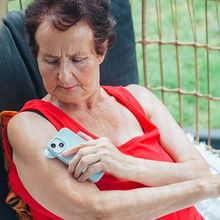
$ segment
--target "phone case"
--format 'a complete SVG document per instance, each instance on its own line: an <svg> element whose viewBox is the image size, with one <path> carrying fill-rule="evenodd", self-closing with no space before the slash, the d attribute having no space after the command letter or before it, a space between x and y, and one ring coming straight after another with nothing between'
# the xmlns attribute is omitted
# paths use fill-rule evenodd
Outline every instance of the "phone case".
<svg viewBox="0 0 220 220"><path fill-rule="evenodd" d="M69 163L72 159L74 156L74 155L70 157L64 157L62 154L62 152L79 144L86 141L68 128L62 128L61 130L57 132L55 136L49 141L46 148L44 152L46 157L50 159L57 158L63 162L67 165L69 165ZM98 182L104 174L105 173L101 171L92 175L88 180L91 182Z"/></svg>

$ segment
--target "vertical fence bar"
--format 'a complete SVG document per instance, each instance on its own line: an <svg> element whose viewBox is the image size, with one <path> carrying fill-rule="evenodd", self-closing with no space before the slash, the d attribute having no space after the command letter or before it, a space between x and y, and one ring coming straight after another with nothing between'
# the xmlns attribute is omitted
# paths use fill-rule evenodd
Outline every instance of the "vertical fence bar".
<svg viewBox="0 0 220 220"><path fill-rule="evenodd" d="M206 50L206 54L207 70L207 95L210 96L210 61L209 63L210 58L209 54L209 50ZM205 20L206 36L206 45L209 45L209 33L208 29L209 31L208 16L208 3L209 2L205 1ZM210 121L210 101L208 98L207 102L208 101L207 111L208 115L207 113L208 119L208 144L210 147L211 143L210 136L211 138L210 129L211 124Z"/></svg>
<svg viewBox="0 0 220 220"><path fill-rule="evenodd" d="M159 41L159 58L160 64L159 62L160 68L160 76L161 92L161 98L163 103L165 103L164 93L163 89L164 87L164 77L163 64L162 43L161 45L162 37L162 27L161 20L162 22L161 15L161 2L160 0L156 0L156 9L157 21L157 25Z"/></svg>
<svg viewBox="0 0 220 220"><path fill-rule="evenodd" d="M194 47L194 54L195 66L195 70L196 86L196 92L198 95L199 91L199 78L198 61L198 48L196 47ZM199 142L199 110L200 112L199 103L199 98L200 97L196 96L196 141ZM196 44L197 42L197 29L196 24L195 11L194 0L192 0L192 5L193 17L195 32L194 32L195 34L194 39Z"/></svg>
<svg viewBox="0 0 220 220"><path fill-rule="evenodd" d="M8 12L8 5L6 0L0 0L1 1L2 1L0 4L0 24L1 26L2 19L4 16L6 12L7 10Z"/></svg>
<svg viewBox="0 0 220 220"><path fill-rule="evenodd" d="M217 20L219 33L220 35L220 24L219 11L219 7L218 7L220 3L217 3L220 1L216 0L215 5L216 3L216 8Z"/></svg>
<svg viewBox="0 0 220 220"><path fill-rule="evenodd" d="M19 0L20 8L21 9L23 9L22 0Z"/></svg>
<svg viewBox="0 0 220 220"><path fill-rule="evenodd" d="M132 11L133 4L133 0L129 0L130 6Z"/></svg>
<svg viewBox="0 0 220 220"><path fill-rule="evenodd" d="M183 124L183 113L182 108L183 110L182 101L182 96L180 92L182 87L181 80L181 73L180 64L179 51L179 47L180 46L176 45L175 46L176 62L177 68L178 86L178 103L179 117L178 122L181 127ZM179 38L178 29L177 12L177 7L176 0L170 0L170 4L172 16L173 27L174 27L175 40L177 43Z"/></svg>
<svg viewBox="0 0 220 220"><path fill-rule="evenodd" d="M142 0L142 48L143 62L144 78L144 83L145 87L148 87L149 83L148 81L147 62L147 51L146 53L147 46L146 41L147 43L147 37L146 39L147 33L147 27L146 16L147 0Z"/></svg>
<svg viewBox="0 0 220 220"><path fill-rule="evenodd" d="M196 120L195 124L196 132L195 139L198 143L199 141L199 98L197 94L198 94L199 90L199 79L198 62L198 51L196 46L194 46L194 60L195 68L196 92ZM189 1L190 0L187 0L187 4L190 21L191 26L193 33L194 42L196 45L197 41L197 33L196 24L195 13L194 4L194 0L191 1L191 7Z"/></svg>

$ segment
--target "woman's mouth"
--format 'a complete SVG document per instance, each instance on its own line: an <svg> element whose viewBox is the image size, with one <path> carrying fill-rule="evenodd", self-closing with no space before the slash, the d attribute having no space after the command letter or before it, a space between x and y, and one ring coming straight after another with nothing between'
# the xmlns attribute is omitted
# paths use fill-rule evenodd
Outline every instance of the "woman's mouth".
<svg viewBox="0 0 220 220"><path fill-rule="evenodd" d="M76 85L72 86L61 86L62 89L66 91L70 91L74 89L74 88L78 86Z"/></svg>

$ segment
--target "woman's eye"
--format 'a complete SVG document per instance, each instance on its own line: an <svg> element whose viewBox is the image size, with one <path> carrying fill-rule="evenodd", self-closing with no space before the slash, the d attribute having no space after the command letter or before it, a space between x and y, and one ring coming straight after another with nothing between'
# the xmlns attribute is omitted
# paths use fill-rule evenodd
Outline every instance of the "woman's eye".
<svg viewBox="0 0 220 220"><path fill-rule="evenodd" d="M87 58L88 57L84 58L72 59L72 62L75 63L81 63L81 62L86 60Z"/></svg>
<svg viewBox="0 0 220 220"><path fill-rule="evenodd" d="M72 60L73 62L77 63L83 61L80 59L76 59Z"/></svg>
<svg viewBox="0 0 220 220"><path fill-rule="evenodd" d="M44 61L48 64L55 65L59 63L59 61L57 60L46 60Z"/></svg>

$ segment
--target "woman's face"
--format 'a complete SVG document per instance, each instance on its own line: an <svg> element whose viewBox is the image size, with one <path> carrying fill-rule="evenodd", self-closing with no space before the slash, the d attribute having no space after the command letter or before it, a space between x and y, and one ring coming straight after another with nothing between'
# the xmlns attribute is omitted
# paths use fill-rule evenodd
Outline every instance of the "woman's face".
<svg viewBox="0 0 220 220"><path fill-rule="evenodd" d="M75 103L85 99L92 95L99 87L99 66L104 59L104 55L102 56L96 54L94 46L94 42L92 29L84 22L79 22L66 31L62 32L56 29L47 22L43 22L39 27L36 33L36 39L39 49L37 60L38 62L40 72L46 89L49 94L57 98L60 102L67 103Z"/></svg>

